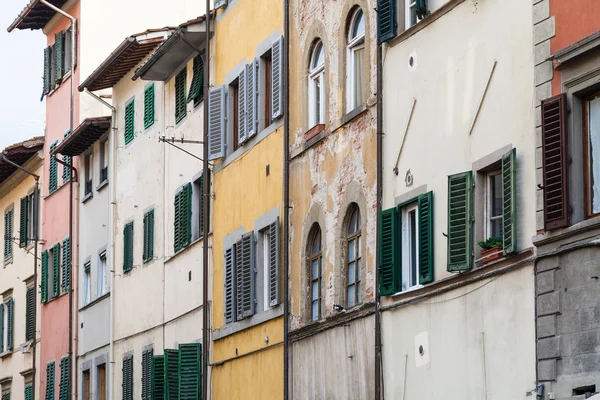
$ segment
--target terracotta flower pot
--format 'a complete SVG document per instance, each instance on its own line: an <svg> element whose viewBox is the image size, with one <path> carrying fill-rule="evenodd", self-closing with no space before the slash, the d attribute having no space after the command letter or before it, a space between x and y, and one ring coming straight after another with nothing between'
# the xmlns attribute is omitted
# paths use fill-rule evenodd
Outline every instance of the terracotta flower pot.
<svg viewBox="0 0 600 400"><path fill-rule="evenodd" d="M482 250L481 255L482 260L483 264L486 264L492 261L499 259L503 257L503 253L501 245L487 250Z"/></svg>

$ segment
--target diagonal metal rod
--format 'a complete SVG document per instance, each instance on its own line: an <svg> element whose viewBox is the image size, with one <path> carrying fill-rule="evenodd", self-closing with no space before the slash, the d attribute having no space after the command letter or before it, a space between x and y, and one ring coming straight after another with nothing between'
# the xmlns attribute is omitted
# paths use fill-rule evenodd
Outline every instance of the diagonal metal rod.
<svg viewBox="0 0 600 400"><path fill-rule="evenodd" d="M52 155L58 163L68 168L74 173L73 182L79 182L78 177L78 172L76 168L60 159L55 155Z"/></svg>
<svg viewBox="0 0 600 400"><path fill-rule="evenodd" d="M176 142L184 144L202 144L205 142L201 141L184 139L174 139L176 138L172 137L169 139L164 136L160 137L159 138L159 142L167 142L174 143Z"/></svg>
<svg viewBox="0 0 600 400"><path fill-rule="evenodd" d="M168 141L164 141L164 143L166 143L187 154L199 160L199 161L203 161L203 159L184 149L175 145L172 143Z"/></svg>

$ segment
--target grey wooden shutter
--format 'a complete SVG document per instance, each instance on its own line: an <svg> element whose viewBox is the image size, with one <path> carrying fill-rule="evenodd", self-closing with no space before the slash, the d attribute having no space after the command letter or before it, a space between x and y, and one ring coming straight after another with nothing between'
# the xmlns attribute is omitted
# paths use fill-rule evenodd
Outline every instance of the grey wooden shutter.
<svg viewBox="0 0 600 400"><path fill-rule="evenodd" d="M234 247L230 247L225 250L224 255L224 287L225 297L224 315L226 323L231 323L235 321L236 312L235 307L235 291L236 287L235 276L235 254Z"/></svg>
<svg viewBox="0 0 600 400"><path fill-rule="evenodd" d="M516 149L513 148L502 157L502 193L503 205L502 216L503 226L502 224L503 254L506 255L516 251L517 228L516 219Z"/></svg>
<svg viewBox="0 0 600 400"><path fill-rule="evenodd" d="M54 51L55 63L55 83L58 84L62 81L65 69L64 68L64 44L65 40L64 31L56 34L55 37Z"/></svg>
<svg viewBox="0 0 600 400"><path fill-rule="evenodd" d="M240 144L244 143L247 138L247 129L246 125L247 117L246 118L247 112L247 75L248 71L245 67L238 76L238 122L238 143Z"/></svg>
<svg viewBox="0 0 600 400"><path fill-rule="evenodd" d="M462 271L471 269L473 260L472 252L472 173L471 171L454 175L448 177L448 244L447 255L448 259L447 270L450 272Z"/></svg>
<svg viewBox="0 0 600 400"><path fill-rule="evenodd" d="M253 315L255 310L255 274L254 239L254 233L250 232L243 235L241 239L236 244L236 267L237 295L237 314L238 320L240 320Z"/></svg>
<svg viewBox="0 0 600 400"><path fill-rule="evenodd" d="M434 261L433 244L434 240L433 229L433 192L430 191L418 197L418 211L419 249L419 284L425 284L433 281L434 267Z"/></svg>
<svg viewBox="0 0 600 400"><path fill-rule="evenodd" d="M215 160L225 156L226 140L226 96L225 85L210 89L209 96L209 129L208 134L209 160Z"/></svg>
<svg viewBox="0 0 600 400"><path fill-rule="evenodd" d="M271 76L272 79L271 84L271 103L272 118L273 120L283 115L283 101L282 103L283 95L283 68L284 38L280 36L272 45L272 58L271 69L272 67Z"/></svg>
<svg viewBox="0 0 600 400"><path fill-rule="evenodd" d="M258 62L255 58L251 63L246 66L247 76L246 74L247 80L246 93L247 97L246 104L246 135L248 140L256 134L258 129L258 115L257 111L258 105Z"/></svg>
<svg viewBox="0 0 600 400"><path fill-rule="evenodd" d="M279 217L277 220L269 226L268 230L270 235L269 240L269 259L264 261L268 264L269 278L269 298L270 306L275 306L279 304L280 292L279 256Z"/></svg>

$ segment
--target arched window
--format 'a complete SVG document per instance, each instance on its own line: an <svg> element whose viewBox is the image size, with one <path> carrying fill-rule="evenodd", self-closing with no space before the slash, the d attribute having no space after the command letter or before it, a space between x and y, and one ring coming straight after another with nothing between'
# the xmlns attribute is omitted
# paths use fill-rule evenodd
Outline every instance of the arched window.
<svg viewBox="0 0 600 400"><path fill-rule="evenodd" d="M353 204L349 209L349 213L346 236L347 254L346 260L347 264L347 288L346 293L347 307L351 307L361 302L361 220L360 211L357 205Z"/></svg>
<svg viewBox="0 0 600 400"><path fill-rule="evenodd" d="M310 127L320 124L323 124L325 120L325 94L324 81L325 59L324 51L322 42L318 41L314 46L310 60L309 75L309 123Z"/></svg>
<svg viewBox="0 0 600 400"><path fill-rule="evenodd" d="M358 7L352 16L348 30L347 45L347 99L346 104L347 112L351 111L365 102L365 76L364 66L365 62L364 58L365 46L365 18L362 10Z"/></svg>
<svg viewBox="0 0 600 400"><path fill-rule="evenodd" d="M322 240L320 227L316 224L312 230L310 237L309 254L310 288L311 296L311 321L317 321L321 318L322 300Z"/></svg>

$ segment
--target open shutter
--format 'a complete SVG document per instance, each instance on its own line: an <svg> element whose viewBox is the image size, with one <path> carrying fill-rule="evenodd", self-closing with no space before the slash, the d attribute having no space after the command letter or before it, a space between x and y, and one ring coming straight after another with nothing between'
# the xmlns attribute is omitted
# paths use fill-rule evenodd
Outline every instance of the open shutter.
<svg viewBox="0 0 600 400"><path fill-rule="evenodd" d="M221 158L225 156L226 120L226 96L225 85L210 89L209 96L209 129L208 134L209 160L213 160Z"/></svg>
<svg viewBox="0 0 600 400"><path fill-rule="evenodd" d="M254 235L252 231L243 235L236 245L236 270L237 292L237 318L240 320L253 315L255 310L255 288L254 282L255 278L254 253Z"/></svg>
<svg viewBox="0 0 600 400"><path fill-rule="evenodd" d="M125 144L126 145L133 141L135 136L134 124L135 108L135 103L133 99L129 104L126 105L125 112L124 140Z"/></svg>
<svg viewBox="0 0 600 400"><path fill-rule="evenodd" d="M271 307L278 305L280 301L280 286L279 263L279 217L277 220L269 226L269 258L268 262L269 270L269 301Z"/></svg>
<svg viewBox="0 0 600 400"><path fill-rule="evenodd" d="M434 273L433 234L433 192L428 192L418 197L418 206L419 218L418 222L419 236L419 284L424 284L432 282Z"/></svg>
<svg viewBox="0 0 600 400"><path fill-rule="evenodd" d="M59 293L60 285L60 265L61 259L60 244L55 244L52 251L53 253L53 297L59 296L60 292Z"/></svg>
<svg viewBox="0 0 600 400"><path fill-rule="evenodd" d="M380 263L379 286L380 294L385 296L393 294L398 290L401 280L400 273L401 269L400 264L400 232L398 228L398 217L396 208L391 208L381 212L380 219Z"/></svg>
<svg viewBox="0 0 600 400"><path fill-rule="evenodd" d="M154 210L149 210L144 216L144 236L143 253L143 257L145 262L152 260L153 256L154 238Z"/></svg>
<svg viewBox="0 0 600 400"><path fill-rule="evenodd" d="M123 359L122 378L122 400L133 400L133 355Z"/></svg>
<svg viewBox="0 0 600 400"><path fill-rule="evenodd" d="M35 308L34 299L34 287L28 287L26 293L26 342L34 339L35 326L34 313L34 306Z"/></svg>
<svg viewBox="0 0 600 400"><path fill-rule="evenodd" d="M280 36L272 45L271 84L271 102L272 118L273 120L283 115L283 101L282 103L283 95L283 70L284 38Z"/></svg>
<svg viewBox="0 0 600 400"><path fill-rule="evenodd" d="M178 350L170 349L165 349L164 352L165 381L165 393L164 400L179 400L179 367L178 369L179 361L179 357Z"/></svg>
<svg viewBox="0 0 600 400"><path fill-rule="evenodd" d="M33 400L32 385L33 384L28 384L25 386L24 393L24 399L27 400Z"/></svg>
<svg viewBox="0 0 600 400"><path fill-rule="evenodd" d="M20 223L19 244L21 248L26 247L28 243L28 198L27 196L20 199Z"/></svg>
<svg viewBox="0 0 600 400"><path fill-rule="evenodd" d="M64 66L64 52L65 32L63 31L55 35L54 53L55 61L55 81L58 85L62 80L65 71Z"/></svg>
<svg viewBox="0 0 600 400"><path fill-rule="evenodd" d="M472 174L471 171L454 175L448 177L448 260L447 271L452 272L463 271L471 269L473 260L472 253Z"/></svg>
<svg viewBox="0 0 600 400"><path fill-rule="evenodd" d="M52 193L57 190L58 186L58 163L54 155L50 155L49 170L49 192ZM50 154L55 150L58 145L58 141L56 141L51 144L50 149Z"/></svg>
<svg viewBox="0 0 600 400"><path fill-rule="evenodd" d="M192 186L190 182L184 186L182 197L183 206L182 209L183 217L182 238L182 246L183 248L187 246L191 243L191 233L192 205Z"/></svg>
<svg viewBox="0 0 600 400"><path fill-rule="evenodd" d="M70 400L69 379L70 374L69 361L69 357L64 357L66 358L61 359L60 368L60 373L59 396L59 400Z"/></svg>
<svg viewBox="0 0 600 400"><path fill-rule="evenodd" d="M51 68L52 48L49 46L44 49L44 60L43 83L43 94L47 94L51 91L53 86L51 82Z"/></svg>
<svg viewBox="0 0 600 400"><path fill-rule="evenodd" d="M44 251L42 254L41 278L40 287L41 285L41 302L46 303L48 299L48 251Z"/></svg>
<svg viewBox="0 0 600 400"><path fill-rule="evenodd" d="M258 63L257 59L255 59L246 66L247 75L246 96L246 140L256 135L258 128L258 115L257 111L258 105Z"/></svg>
<svg viewBox="0 0 600 400"><path fill-rule="evenodd" d="M244 68L238 76L238 139L238 143L241 144L245 142L247 138L247 128L246 124L247 120L247 79L248 69Z"/></svg>
<svg viewBox="0 0 600 400"><path fill-rule="evenodd" d="M124 228L124 262L123 271L128 272L132 270L133 266L133 222L129 222L131 223L126 224Z"/></svg>
<svg viewBox="0 0 600 400"><path fill-rule="evenodd" d="M68 293L70 289L71 283L71 242L70 238L66 238L63 240L62 251L62 289L63 293Z"/></svg>
<svg viewBox="0 0 600 400"><path fill-rule="evenodd" d="M143 352L142 357L142 400L152 400L152 371L153 353L153 349L150 349Z"/></svg>
<svg viewBox="0 0 600 400"><path fill-rule="evenodd" d="M511 254L516 251L517 226L516 225L516 149L513 148L502 157L502 191L503 207L502 214L503 228L502 232L503 246L503 255Z"/></svg>
<svg viewBox="0 0 600 400"><path fill-rule="evenodd" d="M193 100L195 105L201 101L203 96L203 85L204 67L204 63L202 55L197 55L193 61L193 76L191 85L187 100L188 103Z"/></svg>
<svg viewBox="0 0 600 400"><path fill-rule="evenodd" d="M63 183L68 183L66 182L70 181L72 172L71 169L63 165ZM68 165L72 165L72 157L70 156L64 155L63 157L63 161ZM64 137L65 140L71 133L70 129L69 129L65 132Z"/></svg>
<svg viewBox="0 0 600 400"><path fill-rule="evenodd" d="M205 231L204 208L204 172L199 179L200 200L199 205L199 236L202 237L207 237L207 235Z"/></svg>
<svg viewBox="0 0 600 400"><path fill-rule="evenodd" d="M396 22L396 0L378 0L377 3L378 31L378 38L379 44L393 38L396 34L397 25Z"/></svg>
<svg viewBox="0 0 600 400"><path fill-rule="evenodd" d="M427 0L416 0L415 8L416 14L419 19L423 19L424 17L428 15L427 6Z"/></svg>
<svg viewBox="0 0 600 400"><path fill-rule="evenodd" d="M176 253L183 248L182 241L182 228L183 208L183 204L182 199L184 194L184 190L182 190L175 195L174 206L174 252Z"/></svg>
<svg viewBox="0 0 600 400"><path fill-rule="evenodd" d="M543 101L541 106L542 118L542 150L543 172L544 204L544 222L546 230L567 226L569 209L568 198L568 175L567 164L568 160L567 147L567 129L566 120L567 116L566 101L566 94L564 93Z"/></svg>
<svg viewBox="0 0 600 400"><path fill-rule="evenodd" d="M55 363L51 362L47 364L46 371L46 395L45 400L55 400Z"/></svg>
<svg viewBox="0 0 600 400"><path fill-rule="evenodd" d="M224 280L225 302L224 312L225 316L225 323L231 323L235 321L236 312L235 307L235 292L236 288L235 279L235 255L234 248L230 247L224 251L224 273L225 275Z"/></svg>
<svg viewBox="0 0 600 400"><path fill-rule="evenodd" d="M7 303L7 350L13 350L14 334L14 299L10 298Z"/></svg>
<svg viewBox="0 0 600 400"><path fill-rule="evenodd" d="M192 343L188 344L179 344L179 400L201 400L201 375L202 371L201 364L201 356L202 352L200 343Z"/></svg>
<svg viewBox="0 0 600 400"><path fill-rule="evenodd" d="M175 122L178 123L182 121L187 114L186 97L186 87L187 66L177 74L175 80Z"/></svg>
<svg viewBox="0 0 600 400"><path fill-rule="evenodd" d="M4 323L3 325L4 317L4 312L5 312L4 308L4 304L0 303L0 349L3 349L4 347Z"/></svg>
<svg viewBox="0 0 600 400"><path fill-rule="evenodd" d="M152 400L164 400L165 390L165 378L164 359L164 355L153 356L152 369Z"/></svg>
<svg viewBox="0 0 600 400"><path fill-rule="evenodd" d="M155 89L154 84L150 84L144 91L144 129L147 129L153 125L155 121Z"/></svg>

